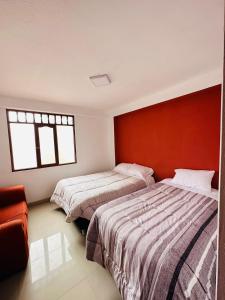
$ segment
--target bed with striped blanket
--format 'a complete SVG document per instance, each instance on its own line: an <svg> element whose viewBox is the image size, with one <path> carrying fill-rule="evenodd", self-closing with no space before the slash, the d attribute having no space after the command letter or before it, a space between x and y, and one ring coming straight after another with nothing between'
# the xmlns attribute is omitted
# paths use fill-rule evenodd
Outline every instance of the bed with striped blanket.
<svg viewBox="0 0 225 300"><path fill-rule="evenodd" d="M99 208L92 217L87 234L87 259L98 263L110 271L124 300L142 300L153 299L157 300L170 299L215 299L217 219L217 201L203 195L158 182L154 185L140 191L118 199Z"/></svg>
<svg viewBox="0 0 225 300"><path fill-rule="evenodd" d="M50 201L54 202L64 210L66 214L66 221L71 222L80 217L90 220L96 209L102 205L110 201L133 192L137 191L146 187L146 182L142 179L132 176L125 175L114 171L107 171L83 176L79 176L60 180L57 184ZM152 176L151 180L152 184L155 182Z"/></svg>

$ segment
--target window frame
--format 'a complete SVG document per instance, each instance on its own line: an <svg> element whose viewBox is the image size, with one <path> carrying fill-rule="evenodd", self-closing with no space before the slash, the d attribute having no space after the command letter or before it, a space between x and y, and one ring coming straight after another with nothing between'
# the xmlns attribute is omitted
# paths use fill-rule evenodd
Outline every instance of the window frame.
<svg viewBox="0 0 225 300"><path fill-rule="evenodd" d="M57 113L52 113L40 111L36 111L17 109L12 108L12 109L7 108L6 111L7 122L8 130L8 134L10 150L11 166L12 172L24 171L31 170L46 168L51 167L61 166L75 164L77 163L76 142L75 125L75 119L74 115L65 114ZM35 141L35 146L37 162L37 167L19 169L15 169L14 164L14 160L12 143L12 139L10 127L10 123L19 124L30 124L34 125ZM58 139L57 136L57 125L68 126L73 127L73 133L74 155L74 161L67 163L59 163ZM45 126L53 128L54 138L55 152L55 156L56 162L52 164L48 164L44 165L41 164L41 156L39 136L38 132L38 128L45 127ZM34 114L47 115L48 119L48 123L44 123L41 116L41 122L36 124L35 120L32 122L27 121L23 122L18 122L18 114L17 117L17 121L9 121L9 112L13 111L17 113L24 112L26 118L26 113L32 113L34 118ZM73 121L73 124L62 124L62 117L72 117ZM55 117L55 124L51 124L49 121L49 116L52 115ZM61 116L61 124L56 124L56 116Z"/></svg>

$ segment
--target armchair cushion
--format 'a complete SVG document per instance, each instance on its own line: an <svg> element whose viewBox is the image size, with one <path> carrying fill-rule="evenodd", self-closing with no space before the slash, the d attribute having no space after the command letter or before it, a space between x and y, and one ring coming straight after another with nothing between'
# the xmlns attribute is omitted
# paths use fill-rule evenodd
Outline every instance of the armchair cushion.
<svg viewBox="0 0 225 300"><path fill-rule="evenodd" d="M14 219L21 218L21 215L27 215L28 213L27 205L25 201L22 201L9 206L0 207L0 224Z"/></svg>
<svg viewBox="0 0 225 300"><path fill-rule="evenodd" d="M25 194L23 186L13 186L15 187L0 188L0 254L0 279L5 277L26 267L29 255L28 240L27 220L28 216L28 211Z"/></svg>
<svg viewBox="0 0 225 300"><path fill-rule="evenodd" d="M0 272L0 280L4 277L22 269L26 267L27 262L29 254L27 239L27 235L24 231L24 221L17 219L19 220L14 220L0 225L0 237L1 243L0 254L0 263L1 267Z"/></svg>
<svg viewBox="0 0 225 300"><path fill-rule="evenodd" d="M24 187L23 185L15 185L17 186L6 187L0 188L0 207L6 206L23 201L27 200L26 199Z"/></svg>

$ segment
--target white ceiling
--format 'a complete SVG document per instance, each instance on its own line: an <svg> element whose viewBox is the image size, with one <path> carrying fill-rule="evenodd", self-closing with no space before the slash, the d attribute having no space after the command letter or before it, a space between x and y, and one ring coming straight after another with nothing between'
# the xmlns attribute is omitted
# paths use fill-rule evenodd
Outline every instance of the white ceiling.
<svg viewBox="0 0 225 300"><path fill-rule="evenodd" d="M221 67L223 51L223 0L154 0L110 0L0 0L0 94L9 96L68 104L104 110L109 110L141 98L146 94L154 93L177 83ZM89 80L89 76L108 73L112 81L111 85L96 88Z"/></svg>

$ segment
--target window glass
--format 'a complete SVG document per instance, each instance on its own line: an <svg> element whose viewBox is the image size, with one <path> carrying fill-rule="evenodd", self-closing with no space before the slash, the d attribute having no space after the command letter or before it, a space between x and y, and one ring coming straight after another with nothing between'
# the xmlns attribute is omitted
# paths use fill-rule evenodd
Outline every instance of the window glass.
<svg viewBox="0 0 225 300"><path fill-rule="evenodd" d="M41 114L37 113L35 113L35 123L41 123Z"/></svg>
<svg viewBox="0 0 225 300"><path fill-rule="evenodd" d="M67 117L66 116L62 116L62 124L66 125L67 123Z"/></svg>
<svg viewBox="0 0 225 300"><path fill-rule="evenodd" d="M11 122L17 122L17 112L13 111L9 111L8 114L10 123Z"/></svg>
<svg viewBox="0 0 225 300"><path fill-rule="evenodd" d="M51 124L55 124L55 116L53 115L49 115L49 123Z"/></svg>
<svg viewBox="0 0 225 300"><path fill-rule="evenodd" d="M35 122L34 121L33 113L26 113L26 116L27 122L31 123Z"/></svg>
<svg viewBox="0 0 225 300"><path fill-rule="evenodd" d="M56 115L52 113L26 111L14 110L7 110L7 119L9 128L12 168L13 171L52 166L76 162L76 158L74 130L74 119L72 116L60 115Z"/></svg>
<svg viewBox="0 0 225 300"><path fill-rule="evenodd" d="M38 129L39 135L40 149L41 163L42 165L53 164L56 162L55 153L54 135L53 128L45 126L46 127L39 127Z"/></svg>
<svg viewBox="0 0 225 300"><path fill-rule="evenodd" d="M69 126L64 126L59 125L57 127L58 149L59 157L59 163L63 164L67 163L71 163L75 161L74 139L74 136L73 127Z"/></svg>
<svg viewBox="0 0 225 300"><path fill-rule="evenodd" d="M48 122L48 115L46 114L42 114L42 122L47 124Z"/></svg>
<svg viewBox="0 0 225 300"><path fill-rule="evenodd" d="M61 124L61 116L56 116L56 124Z"/></svg>
<svg viewBox="0 0 225 300"><path fill-rule="evenodd" d="M68 117L68 123L69 125L73 125L73 117Z"/></svg>
<svg viewBox="0 0 225 300"><path fill-rule="evenodd" d="M26 121L26 117L24 112L18 112L18 121L21 122L25 122Z"/></svg>
<svg viewBox="0 0 225 300"><path fill-rule="evenodd" d="M11 123L10 126L11 138L13 157L14 169L17 170L37 167L36 148L35 144L35 140L34 125L32 124L27 124Z"/></svg>

